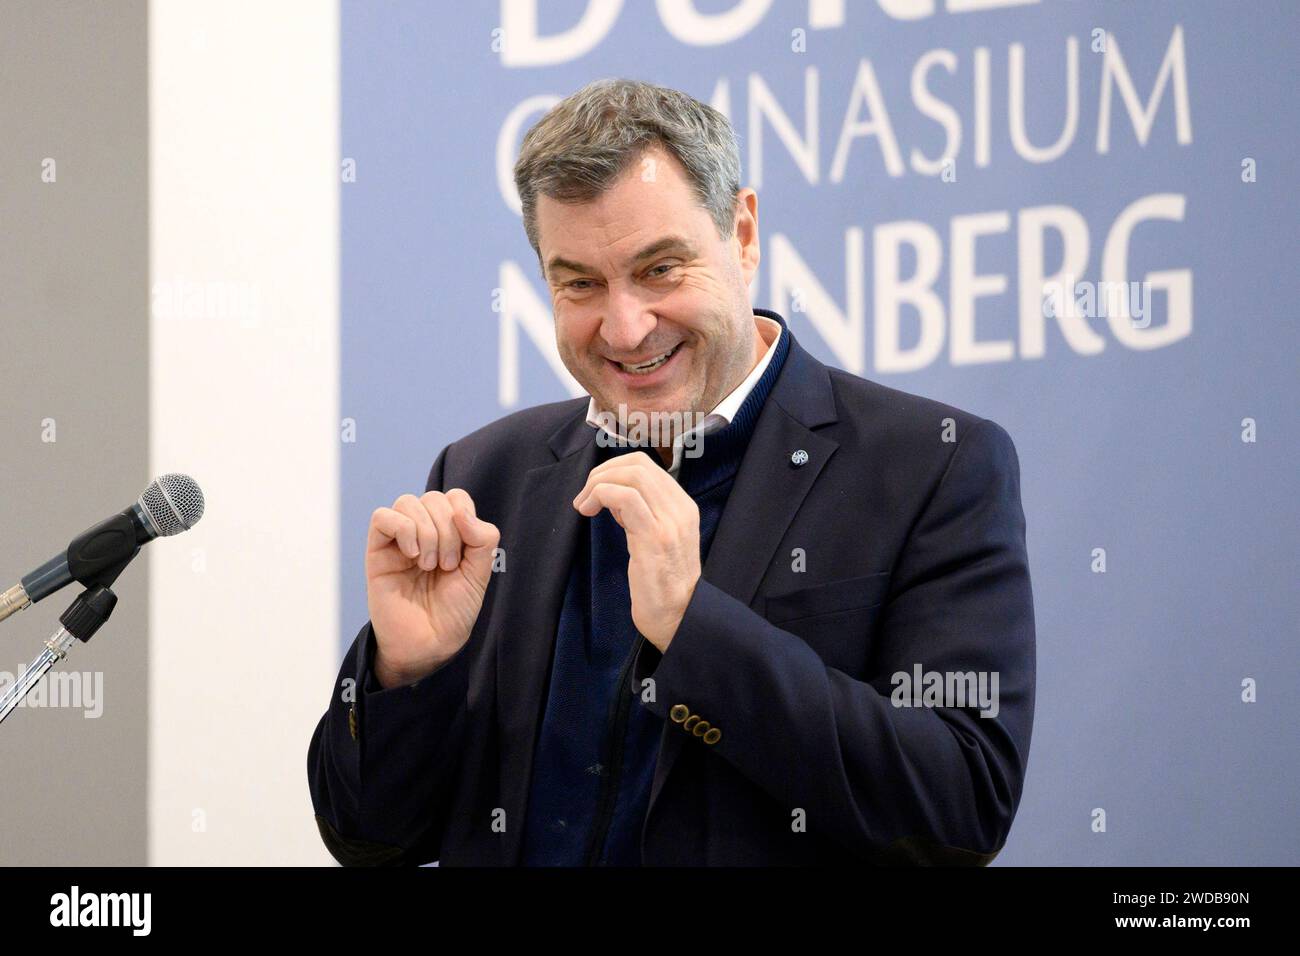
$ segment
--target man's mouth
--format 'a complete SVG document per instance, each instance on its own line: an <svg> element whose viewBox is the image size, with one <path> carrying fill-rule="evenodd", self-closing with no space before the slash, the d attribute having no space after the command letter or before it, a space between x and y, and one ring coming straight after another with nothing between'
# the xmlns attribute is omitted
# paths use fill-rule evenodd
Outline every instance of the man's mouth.
<svg viewBox="0 0 1300 956"><path fill-rule="evenodd" d="M633 364L618 362L613 362L616 366L626 373L637 375L649 374L669 360L680 348L682 342L671 349L644 362Z"/></svg>

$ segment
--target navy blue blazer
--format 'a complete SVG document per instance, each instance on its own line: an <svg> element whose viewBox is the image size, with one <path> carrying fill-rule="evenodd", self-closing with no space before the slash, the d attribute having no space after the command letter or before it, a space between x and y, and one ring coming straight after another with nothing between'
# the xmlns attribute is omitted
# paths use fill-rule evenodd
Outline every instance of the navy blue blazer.
<svg viewBox="0 0 1300 956"><path fill-rule="evenodd" d="M690 604L666 654L641 639L632 674L638 702L665 720L641 846L645 865L798 865L844 863L987 864L1004 844L1021 795L1031 734L1035 679L1035 634L1017 456L1006 430L989 420L825 366L792 340L787 360L762 410ZM595 444L583 397L514 412L445 447L432 466L425 490L467 489L482 516L499 527L506 566L494 574L466 647L439 670L413 685L382 690L370 674L375 639L368 621L347 652L330 703L309 744L308 779L319 830L329 851L344 865L518 865L527 794L566 578L582 518L570 505L594 464ZM899 674L998 674L997 715L981 717L979 704L898 707Z"/></svg>

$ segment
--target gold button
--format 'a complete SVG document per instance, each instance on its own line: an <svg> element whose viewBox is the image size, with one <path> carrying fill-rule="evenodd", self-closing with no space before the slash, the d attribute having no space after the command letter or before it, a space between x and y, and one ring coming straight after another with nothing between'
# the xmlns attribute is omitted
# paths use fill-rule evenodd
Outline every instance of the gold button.
<svg viewBox="0 0 1300 956"><path fill-rule="evenodd" d="M703 739L704 743L710 745L716 744L721 738L721 732L717 727L712 727L704 734Z"/></svg>
<svg viewBox="0 0 1300 956"><path fill-rule="evenodd" d="M691 714L683 724L683 729L688 732L701 720L700 715L696 714Z"/></svg>
<svg viewBox="0 0 1300 956"><path fill-rule="evenodd" d="M695 736L700 737L704 735L709 730L711 726L708 721L700 720L694 727L692 732Z"/></svg>
<svg viewBox="0 0 1300 956"><path fill-rule="evenodd" d="M677 704L672 707L670 711L670 718L675 722L681 723L686 720L689 714L689 708L683 704Z"/></svg>
<svg viewBox="0 0 1300 956"><path fill-rule="evenodd" d="M348 721L350 734L353 739L358 739L358 733L355 703L349 708L348 715Z"/></svg>

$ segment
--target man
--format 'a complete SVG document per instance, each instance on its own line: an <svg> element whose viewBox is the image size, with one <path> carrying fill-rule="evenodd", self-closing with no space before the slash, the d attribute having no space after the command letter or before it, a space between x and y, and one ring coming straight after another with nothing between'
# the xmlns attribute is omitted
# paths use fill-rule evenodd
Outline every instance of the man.
<svg viewBox="0 0 1300 956"><path fill-rule="evenodd" d="M559 354L590 396L513 413L448 446L436 457L423 496L405 495L372 515L365 559L370 617L344 659L338 686L309 746L308 773L318 824L327 848L343 864L542 865L735 865L902 862L984 864L1003 846L1021 793L1033 717L1034 627L1016 454L1007 433L993 422L823 366L797 343L780 315L749 304L759 253L756 191L740 188L737 142L722 114L679 92L628 81L599 81L558 103L525 137L515 171L526 230L551 293ZM974 699L976 682L997 699Z"/></svg>

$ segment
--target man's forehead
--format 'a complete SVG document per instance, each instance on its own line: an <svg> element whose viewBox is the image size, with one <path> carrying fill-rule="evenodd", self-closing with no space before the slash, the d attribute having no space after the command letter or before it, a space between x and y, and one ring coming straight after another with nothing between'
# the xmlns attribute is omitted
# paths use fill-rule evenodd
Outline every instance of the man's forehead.
<svg viewBox="0 0 1300 956"><path fill-rule="evenodd" d="M537 222L540 233L549 233L551 252L562 255L580 251L578 247L607 246L636 231L657 239L672 232L684 237L696 231L698 215L707 213L701 206L684 168L672 153L653 144L643 151L608 188L588 201L575 203L556 199L543 193L537 197Z"/></svg>

